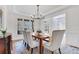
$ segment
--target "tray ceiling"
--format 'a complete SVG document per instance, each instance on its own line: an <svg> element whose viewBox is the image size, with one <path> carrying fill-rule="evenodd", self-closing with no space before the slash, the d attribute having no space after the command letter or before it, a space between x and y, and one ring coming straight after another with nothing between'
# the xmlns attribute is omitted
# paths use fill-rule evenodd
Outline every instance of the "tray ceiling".
<svg viewBox="0 0 79 59"><path fill-rule="evenodd" d="M15 11L19 13L23 13L22 14L30 16L36 14L36 5L16 5L14 6L13 6ZM40 9L39 7L40 11L40 12L42 15L46 13L55 9L59 7L61 7L61 5L40 5Z"/></svg>

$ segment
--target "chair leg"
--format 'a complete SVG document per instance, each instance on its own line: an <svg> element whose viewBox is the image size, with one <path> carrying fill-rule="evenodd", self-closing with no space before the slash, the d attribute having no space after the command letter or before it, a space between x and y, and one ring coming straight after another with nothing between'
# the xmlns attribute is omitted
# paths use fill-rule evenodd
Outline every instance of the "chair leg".
<svg viewBox="0 0 79 59"><path fill-rule="evenodd" d="M58 49L60 54L61 54L61 52L60 48Z"/></svg>
<svg viewBox="0 0 79 59"><path fill-rule="evenodd" d="M27 43L27 48L29 51L30 47Z"/></svg>
<svg viewBox="0 0 79 59"><path fill-rule="evenodd" d="M33 54L33 48L31 48L31 54Z"/></svg>
<svg viewBox="0 0 79 59"><path fill-rule="evenodd" d="M52 51L52 54L54 54L54 51Z"/></svg>
<svg viewBox="0 0 79 59"><path fill-rule="evenodd" d="M26 48L26 41L24 44Z"/></svg>
<svg viewBox="0 0 79 59"><path fill-rule="evenodd" d="M26 48L26 43L23 39L23 43Z"/></svg>

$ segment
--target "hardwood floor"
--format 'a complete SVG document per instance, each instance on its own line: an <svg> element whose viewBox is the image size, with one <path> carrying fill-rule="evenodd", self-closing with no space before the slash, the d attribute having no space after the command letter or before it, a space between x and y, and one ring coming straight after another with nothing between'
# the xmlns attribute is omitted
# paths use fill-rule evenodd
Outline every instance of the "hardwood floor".
<svg viewBox="0 0 79 59"><path fill-rule="evenodd" d="M20 41L13 41L13 47L12 54L31 54L30 50L28 51L24 45L22 40L18 40ZM79 48L75 48L68 45L63 46L65 47L61 47L61 53L64 54L79 54ZM33 54L38 54L39 52L38 53L38 48L34 48L33 50ZM50 51L46 49L44 49L44 54L51 54L51 51ZM53 54L59 54L59 51L57 50L53 52L55 53Z"/></svg>

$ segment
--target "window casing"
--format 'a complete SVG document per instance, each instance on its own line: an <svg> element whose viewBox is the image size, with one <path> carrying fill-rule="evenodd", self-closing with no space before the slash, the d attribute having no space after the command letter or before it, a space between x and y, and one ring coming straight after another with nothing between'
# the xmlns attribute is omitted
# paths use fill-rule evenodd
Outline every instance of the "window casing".
<svg viewBox="0 0 79 59"><path fill-rule="evenodd" d="M65 18L66 18L65 14L61 14L59 15L58 15L54 17L53 18L53 25L52 25L54 30L61 30L66 29L65 24Z"/></svg>
<svg viewBox="0 0 79 59"><path fill-rule="evenodd" d="M17 34L22 34L24 30L29 30L34 31L33 26L33 21L31 20L19 18L18 20L17 18Z"/></svg>

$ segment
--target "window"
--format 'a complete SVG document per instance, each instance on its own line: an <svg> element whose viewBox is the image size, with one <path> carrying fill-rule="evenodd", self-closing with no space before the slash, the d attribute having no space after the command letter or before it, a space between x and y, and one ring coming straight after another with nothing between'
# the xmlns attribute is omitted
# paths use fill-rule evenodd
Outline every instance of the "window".
<svg viewBox="0 0 79 59"><path fill-rule="evenodd" d="M22 26L23 22L22 19L18 19L18 24L17 22L18 27L17 30L18 28L17 32L18 34L22 34L23 28L23 24Z"/></svg>
<svg viewBox="0 0 79 59"><path fill-rule="evenodd" d="M25 19L24 22L24 29L31 30L32 30L32 21L30 20Z"/></svg>
<svg viewBox="0 0 79 59"><path fill-rule="evenodd" d="M44 30L47 34L49 30L49 25L47 21L44 21Z"/></svg>
<svg viewBox="0 0 79 59"><path fill-rule="evenodd" d="M53 17L53 29L56 30L60 30L65 29L65 14L63 14Z"/></svg>
<svg viewBox="0 0 79 59"><path fill-rule="evenodd" d="M43 19L41 22L41 31L45 33L49 33L49 19Z"/></svg>
<svg viewBox="0 0 79 59"><path fill-rule="evenodd" d="M23 34L21 33L25 30L29 30L33 31L33 21L32 20L24 19L20 19L20 18L16 21L18 21L17 24L17 34Z"/></svg>

